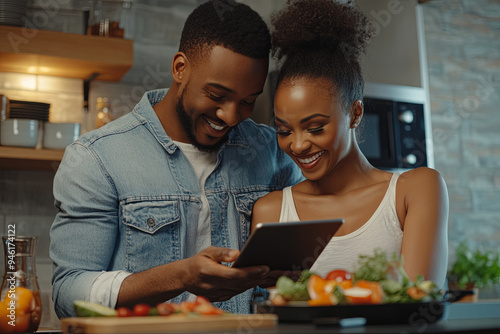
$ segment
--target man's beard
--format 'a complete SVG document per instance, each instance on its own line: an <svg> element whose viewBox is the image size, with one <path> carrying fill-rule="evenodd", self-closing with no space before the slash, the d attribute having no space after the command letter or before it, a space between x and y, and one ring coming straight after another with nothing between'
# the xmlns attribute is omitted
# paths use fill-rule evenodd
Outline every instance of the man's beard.
<svg viewBox="0 0 500 334"><path fill-rule="evenodd" d="M177 102L176 106L176 110L179 120L182 125L185 132L192 145L193 145L201 151L208 152L214 152L218 150L227 140L227 134L219 140L220 141L213 145L204 145L198 142L195 136L192 122L184 107L183 101L185 90L184 90L181 95Z"/></svg>

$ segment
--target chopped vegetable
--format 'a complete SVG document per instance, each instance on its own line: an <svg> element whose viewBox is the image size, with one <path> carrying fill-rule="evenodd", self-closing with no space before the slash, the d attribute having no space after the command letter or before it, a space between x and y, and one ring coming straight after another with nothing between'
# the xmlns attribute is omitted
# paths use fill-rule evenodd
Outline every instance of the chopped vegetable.
<svg viewBox="0 0 500 334"><path fill-rule="evenodd" d="M331 294L338 284L337 281L324 279L318 275L310 275L308 282L308 291L310 298L309 305L334 305L338 304L338 300L331 298Z"/></svg>
<svg viewBox="0 0 500 334"><path fill-rule="evenodd" d="M303 270L301 273L301 275L297 281L298 282L303 283L307 283L307 282L310 277L311 276L315 274L309 270Z"/></svg>
<svg viewBox="0 0 500 334"><path fill-rule="evenodd" d="M74 301L74 306L75 312L78 317L112 317L117 315L117 310L102 305L89 302L81 300Z"/></svg>
<svg viewBox="0 0 500 334"><path fill-rule="evenodd" d="M117 316L120 317L129 317L133 316L133 314L132 310L127 307L120 307L116 310L117 312Z"/></svg>
<svg viewBox="0 0 500 334"><path fill-rule="evenodd" d="M427 281L418 282L418 280L416 284L417 288L425 292L426 293L432 293L436 288L436 284L433 282L429 280L425 280Z"/></svg>
<svg viewBox="0 0 500 334"><path fill-rule="evenodd" d="M145 316L149 315L151 308L149 305L145 304L138 304L134 306L133 311L134 316Z"/></svg>
<svg viewBox="0 0 500 334"><path fill-rule="evenodd" d="M373 256L361 255L359 261L359 269L352 273L339 269L333 270L324 278L309 271L304 271L300 279L296 282L285 276L280 277L277 282L277 293L271 301L275 305L285 305L290 301L300 301L307 300L309 306L317 306L347 304L370 304L393 303L423 302L437 300L442 296L433 281L425 280L419 275L415 281L411 281L402 266L402 259L397 260L395 254L392 261L388 261L385 253L377 249Z"/></svg>
<svg viewBox="0 0 500 334"><path fill-rule="evenodd" d="M329 294L323 294L321 295L320 295L315 299L308 300L308 305L311 306L327 306L334 305L332 302L332 301Z"/></svg>
<svg viewBox="0 0 500 334"><path fill-rule="evenodd" d="M300 278L295 282L290 278L286 276L282 276L277 280L276 287L278 293L288 300L301 301L306 301L310 299L308 291L308 287L307 283L309 278L314 274L307 270L306 270L302 272L302 273Z"/></svg>
<svg viewBox="0 0 500 334"><path fill-rule="evenodd" d="M330 280L334 280L340 283L341 282L348 280L352 280L352 274L345 270L338 269L330 272L326 275L325 279Z"/></svg>
<svg viewBox="0 0 500 334"><path fill-rule="evenodd" d="M421 300L427 296L427 293L424 291L415 286L407 288L407 292L408 296L409 296L413 299L418 301Z"/></svg>
<svg viewBox="0 0 500 334"><path fill-rule="evenodd" d="M156 306L156 308L159 316L167 316L171 314L176 312L176 308L170 303L161 303Z"/></svg>
<svg viewBox="0 0 500 334"><path fill-rule="evenodd" d="M403 286L402 284L397 281L391 279L388 279L380 281L380 283L385 293L389 295L393 295L398 293L398 292L402 290Z"/></svg>
<svg viewBox="0 0 500 334"><path fill-rule="evenodd" d="M378 282L373 281L359 280L359 282L358 280L354 286L354 287L358 287L367 289L371 291L371 295L370 302L368 303L375 304L381 304L384 296L384 293L381 286Z"/></svg>
<svg viewBox="0 0 500 334"><path fill-rule="evenodd" d="M360 255L359 260L359 269L355 271L354 275L354 279L357 280L376 281L380 281L386 278L386 272L388 265L387 257L385 253L378 250L376 250L373 256Z"/></svg>
<svg viewBox="0 0 500 334"><path fill-rule="evenodd" d="M208 299L202 296L197 296L196 300L195 301L195 306L193 310L195 312L199 313L203 315L209 315L222 314L225 312L221 309L217 308L212 305Z"/></svg>
<svg viewBox="0 0 500 334"><path fill-rule="evenodd" d="M210 301L204 297L198 295L195 301L184 301L178 304L170 303L160 303L153 307L147 304L141 303L137 304L131 309L127 307L119 307L117 310L97 304L79 300L75 301L74 304L76 315L80 317L111 317L115 316L119 317L144 316L168 316L175 313L190 315L221 315L227 312L212 305Z"/></svg>
<svg viewBox="0 0 500 334"><path fill-rule="evenodd" d="M372 290L365 288L357 286L353 286L352 288L346 289L343 293L345 297L348 304L371 304L372 302L372 294L373 294Z"/></svg>

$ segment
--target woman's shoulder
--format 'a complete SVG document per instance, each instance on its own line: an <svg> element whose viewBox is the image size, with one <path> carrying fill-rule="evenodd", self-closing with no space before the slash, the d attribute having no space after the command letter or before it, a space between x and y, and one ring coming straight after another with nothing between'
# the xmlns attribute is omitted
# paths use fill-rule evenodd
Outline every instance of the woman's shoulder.
<svg viewBox="0 0 500 334"><path fill-rule="evenodd" d="M256 208L267 209L265 208L270 208L278 206L281 207L283 196L283 190L277 190L269 193L265 195L257 200L254 206L254 211Z"/></svg>
<svg viewBox="0 0 500 334"><path fill-rule="evenodd" d="M407 182L411 183L427 181L434 182L442 179L441 174L437 170L427 167L420 167L405 172L400 175L400 181Z"/></svg>
<svg viewBox="0 0 500 334"><path fill-rule="evenodd" d="M444 179L440 173L436 170L431 168L425 167L421 167L404 172L400 176L398 182L398 187L404 189L408 192L420 192L428 190L432 191L439 188L446 187Z"/></svg>
<svg viewBox="0 0 500 334"><path fill-rule="evenodd" d="M283 196L283 190L278 190L269 193L256 201L253 208L253 221L263 222L278 221L280 216Z"/></svg>

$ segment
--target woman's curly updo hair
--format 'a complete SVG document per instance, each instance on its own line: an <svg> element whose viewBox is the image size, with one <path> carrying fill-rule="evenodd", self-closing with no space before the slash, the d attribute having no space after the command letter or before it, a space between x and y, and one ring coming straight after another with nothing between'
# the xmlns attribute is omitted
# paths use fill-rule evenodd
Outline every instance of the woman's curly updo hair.
<svg viewBox="0 0 500 334"><path fill-rule="evenodd" d="M355 100L363 98L364 82L359 61L360 54L364 53L369 41L373 34L373 30L367 17L351 3L340 4L334 0L287 0L287 7L272 16L272 55L282 64L279 72L277 84L300 78L325 79L332 83L332 94L338 91L346 109L350 107Z"/></svg>

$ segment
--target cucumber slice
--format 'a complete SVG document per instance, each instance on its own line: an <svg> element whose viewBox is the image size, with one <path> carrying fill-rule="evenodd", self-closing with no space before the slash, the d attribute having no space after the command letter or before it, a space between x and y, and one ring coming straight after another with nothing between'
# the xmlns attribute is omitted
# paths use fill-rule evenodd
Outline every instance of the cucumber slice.
<svg viewBox="0 0 500 334"><path fill-rule="evenodd" d="M113 317L117 316L116 310L102 305L89 302L81 300L74 301L74 306L75 312L78 317Z"/></svg>

